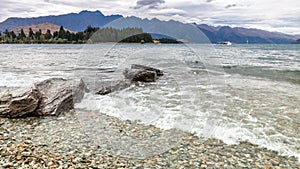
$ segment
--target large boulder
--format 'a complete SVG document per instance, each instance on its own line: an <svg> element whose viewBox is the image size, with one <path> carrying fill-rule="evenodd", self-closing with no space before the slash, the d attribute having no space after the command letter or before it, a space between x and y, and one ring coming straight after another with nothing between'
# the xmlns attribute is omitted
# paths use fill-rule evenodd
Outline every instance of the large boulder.
<svg viewBox="0 0 300 169"><path fill-rule="evenodd" d="M31 87L23 87L15 89L6 89L0 93L0 117L7 117L11 118L33 116L41 116L58 115L63 112L74 108L74 103L79 101L83 98L84 94L87 90L85 85L81 79L79 82L75 81L71 81L60 78L52 78L35 84Z"/></svg>
<svg viewBox="0 0 300 169"><path fill-rule="evenodd" d="M39 106L35 112L35 115L45 116L50 115L59 115L62 111L67 111L74 108L74 102L80 101L83 97L84 93L87 89L82 80L78 82L74 81L70 81L62 78L51 78L53 79L48 79L39 83L36 83L35 85L41 94L41 98Z"/></svg>
<svg viewBox="0 0 300 169"><path fill-rule="evenodd" d="M36 87L32 86L34 87L26 87L15 89L7 89L3 90L0 94L0 116L3 117L10 117L12 118L26 116L31 115L37 108L38 107L41 96L39 92Z"/></svg>

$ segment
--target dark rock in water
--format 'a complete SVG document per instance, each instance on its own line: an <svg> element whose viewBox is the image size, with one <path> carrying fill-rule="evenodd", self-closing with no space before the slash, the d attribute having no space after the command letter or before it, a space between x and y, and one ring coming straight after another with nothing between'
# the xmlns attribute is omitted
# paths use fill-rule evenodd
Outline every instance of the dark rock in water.
<svg viewBox="0 0 300 169"><path fill-rule="evenodd" d="M36 109L38 107L41 96L39 92L36 87L32 86L34 87L26 87L14 89L6 89L0 93L0 117L10 117L12 118L26 116L32 114Z"/></svg>
<svg viewBox="0 0 300 169"><path fill-rule="evenodd" d="M140 69L150 71L155 71L158 77L159 76L163 76L163 71L160 70L155 68L143 65L136 64L132 64L131 67L131 69Z"/></svg>
<svg viewBox="0 0 300 169"><path fill-rule="evenodd" d="M138 69L125 69L123 73L125 77L125 78L134 83L137 82L155 82L157 77L157 75L155 71L142 70Z"/></svg>
<svg viewBox="0 0 300 169"><path fill-rule="evenodd" d="M109 86L102 87L96 94L103 95L105 95L115 91L123 90L124 89L130 87L131 84L135 84L138 82L154 82L157 80L157 76L162 76L163 74L163 72L161 70L147 66L135 64L133 64L132 66L131 64L131 69L126 68L123 73L124 77L125 75L125 80L118 81L118 82Z"/></svg>
<svg viewBox="0 0 300 169"><path fill-rule="evenodd" d="M141 70L142 71L138 71L136 72L131 80L133 82L155 82L157 77L157 76L156 72L153 71Z"/></svg>
<svg viewBox="0 0 300 169"><path fill-rule="evenodd" d="M35 84L37 88L40 92L42 96L38 109L35 112L35 114L40 116L55 115L59 115L62 111L67 111L74 108L74 102L78 102L79 101L83 98L85 90L86 91L87 90L85 85L81 79L79 82L71 81L69 81L65 79L59 78L51 78L53 79L48 79L39 83Z"/></svg>
<svg viewBox="0 0 300 169"><path fill-rule="evenodd" d="M102 87L97 93L96 91L96 94L103 95L105 95L115 91L123 90L124 89L130 87L131 83L131 82L127 80L122 80L124 81L119 81L115 84L113 84L109 86Z"/></svg>
<svg viewBox="0 0 300 169"><path fill-rule="evenodd" d="M64 111L67 111L74 108L74 103L81 100L84 96L84 92L88 90L82 80L78 82L73 81L69 81L61 78L53 78L34 84L34 87L23 87L15 89L7 89L0 93L0 117L8 117L15 118L20 117L35 116L39 116L58 115Z"/></svg>

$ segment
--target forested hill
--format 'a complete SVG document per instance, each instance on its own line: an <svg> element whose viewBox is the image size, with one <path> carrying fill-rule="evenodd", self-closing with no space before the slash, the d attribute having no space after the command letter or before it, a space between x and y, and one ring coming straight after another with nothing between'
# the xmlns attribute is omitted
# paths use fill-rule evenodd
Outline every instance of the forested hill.
<svg viewBox="0 0 300 169"><path fill-rule="evenodd" d="M56 25L49 23L45 23L41 24L26 26L20 26L12 29L11 32L12 30L15 34L19 34L23 28L23 30L26 36L29 35L30 29L35 33L39 31L43 34L47 33L48 30L53 33L54 32L59 31L60 27L61 27L60 25ZM72 32L74 32L66 28L63 29L66 31Z"/></svg>

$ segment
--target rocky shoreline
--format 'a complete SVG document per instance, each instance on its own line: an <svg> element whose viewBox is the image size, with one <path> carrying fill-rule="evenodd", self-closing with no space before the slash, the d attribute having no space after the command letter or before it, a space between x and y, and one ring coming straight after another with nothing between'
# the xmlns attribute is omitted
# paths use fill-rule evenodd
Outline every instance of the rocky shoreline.
<svg viewBox="0 0 300 169"><path fill-rule="evenodd" d="M180 136L178 143L161 153L146 157L132 157L112 152L108 147L103 144L95 144L94 140L82 130L82 124L78 120L77 112L72 111L58 117L35 117L12 119L4 118L0 118L0 168L103 168L133 168L137 169L148 168L300 168L300 163L293 157L280 156L277 152L268 150L246 142L243 142L238 145L228 145L219 140L211 139L204 141L193 134L179 131L164 131L151 125L143 125L136 121L123 120L103 114L97 114L99 118L103 120L104 128L107 133L107 137L114 137L117 134L109 135L109 133L118 133L122 136L139 137L147 137L154 134L159 135L164 132L175 132ZM101 137L106 137L104 133Z"/></svg>
<svg viewBox="0 0 300 169"><path fill-rule="evenodd" d="M74 82L58 78L53 78L35 84L30 88L5 89L0 94L0 168L28 168L32 169L49 168L132 168L136 169L151 168L237 168L300 168L300 162L294 157L281 156L277 153L247 142L243 142L238 145L228 145L219 140L200 138L191 133L184 132L176 129L163 130L151 125L144 125L137 121L124 120L106 115L97 111L89 111L78 108L74 110L75 103L83 97L85 91L88 91L83 81ZM130 69L124 71L125 80L119 83L104 87L96 93L103 95L120 90L138 82L155 82L158 76L162 76L164 72L151 67L140 65L132 65Z"/></svg>

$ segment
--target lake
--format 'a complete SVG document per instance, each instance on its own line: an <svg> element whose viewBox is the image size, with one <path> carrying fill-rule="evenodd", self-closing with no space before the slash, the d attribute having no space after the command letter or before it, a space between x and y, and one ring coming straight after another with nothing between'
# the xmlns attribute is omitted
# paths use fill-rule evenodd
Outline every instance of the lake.
<svg viewBox="0 0 300 169"><path fill-rule="evenodd" d="M123 119L138 120L146 124L152 124L163 129L175 128L194 133L201 138L215 138L220 139L229 144L236 144L242 141L248 141L278 152L283 155L294 155L300 160L300 45L231 45L233 46L189 44L164 45L160 44L117 44L63 45L39 45L0 45L0 66L1 76L0 87L12 87L27 86L39 81L53 77L62 77L70 79L78 79L82 78L91 90L81 103L77 104L75 108L100 112ZM156 82L148 84L140 84L121 91L116 92L103 96L93 94L102 86L112 84L123 78L122 71L132 64L142 64L162 69L166 74Z"/></svg>

